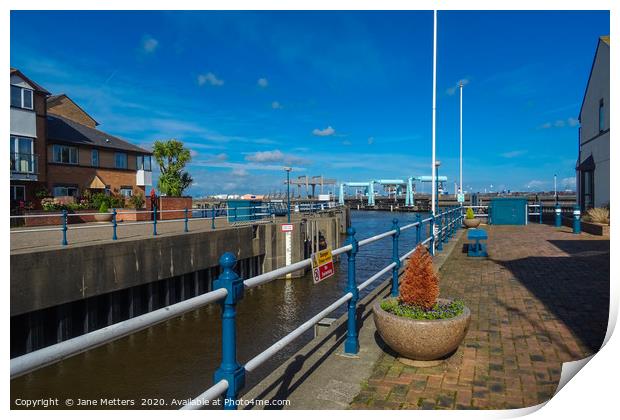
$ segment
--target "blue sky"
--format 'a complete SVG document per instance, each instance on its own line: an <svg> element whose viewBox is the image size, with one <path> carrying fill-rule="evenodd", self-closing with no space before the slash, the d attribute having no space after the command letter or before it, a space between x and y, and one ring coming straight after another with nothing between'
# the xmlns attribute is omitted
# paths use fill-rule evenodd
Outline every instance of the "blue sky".
<svg viewBox="0 0 620 420"><path fill-rule="evenodd" d="M100 129L147 147L156 139L176 138L186 143L194 155L189 170L196 182L189 192L195 196L225 192L256 193L283 190L283 165L294 167L293 175L323 175L345 181L430 175L432 80L432 11L390 12L23 12L11 12L11 64L53 93L66 93L101 123ZM464 80L464 186L477 192L486 189L551 190L555 173L561 188L574 186L574 168L577 155L578 115L599 35L609 34L609 12L512 12L440 11L438 15L437 156L442 163L440 173L449 177L450 185L458 179L458 80Z"/></svg>

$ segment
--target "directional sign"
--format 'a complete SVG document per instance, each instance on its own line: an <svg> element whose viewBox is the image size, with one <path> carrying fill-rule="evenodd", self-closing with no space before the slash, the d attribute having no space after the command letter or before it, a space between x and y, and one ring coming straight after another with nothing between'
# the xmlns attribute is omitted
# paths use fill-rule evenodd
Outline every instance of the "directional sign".
<svg viewBox="0 0 620 420"><path fill-rule="evenodd" d="M312 266L313 280L315 284L320 282L327 278L332 276L335 272L331 248L327 248L316 253L312 254L311 260L312 262Z"/></svg>
<svg viewBox="0 0 620 420"><path fill-rule="evenodd" d="M292 232L293 230L293 224L284 224L282 225L281 226L281 231L284 232Z"/></svg>
<svg viewBox="0 0 620 420"><path fill-rule="evenodd" d="M459 203L463 203L464 201L464 195L463 193L459 193L457 196L457 200Z"/></svg>

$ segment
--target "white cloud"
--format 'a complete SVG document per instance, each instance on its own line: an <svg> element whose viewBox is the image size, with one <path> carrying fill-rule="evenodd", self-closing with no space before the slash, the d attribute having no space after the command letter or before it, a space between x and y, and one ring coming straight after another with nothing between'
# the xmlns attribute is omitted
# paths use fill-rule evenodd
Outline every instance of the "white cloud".
<svg viewBox="0 0 620 420"><path fill-rule="evenodd" d="M565 189L574 189L576 186L576 178L574 177L566 177L568 178L564 178L557 184Z"/></svg>
<svg viewBox="0 0 620 420"><path fill-rule="evenodd" d="M525 186L526 188L531 189L542 189L547 183L543 181L539 180L530 180Z"/></svg>
<svg viewBox="0 0 620 420"><path fill-rule="evenodd" d="M446 94L450 96L454 95L459 87L459 84L463 83L461 84L464 86L468 84L469 84L469 79L465 78L464 78L460 80L454 85L446 90Z"/></svg>
<svg viewBox="0 0 620 420"><path fill-rule="evenodd" d="M273 101L271 105L272 109L281 109L284 107L277 101Z"/></svg>
<svg viewBox="0 0 620 420"><path fill-rule="evenodd" d="M247 161L261 163L271 162L275 162L288 164L300 164L308 162L304 158L294 155L286 154L276 149L277 150L265 151L261 151L253 153L247 154L245 158Z"/></svg>
<svg viewBox="0 0 620 420"><path fill-rule="evenodd" d="M193 158L197 156L198 156L198 152L196 150L190 149L190 156Z"/></svg>
<svg viewBox="0 0 620 420"><path fill-rule="evenodd" d="M244 168L236 168L232 170L231 173L234 176L241 177L245 177L249 175L249 172Z"/></svg>
<svg viewBox="0 0 620 420"><path fill-rule="evenodd" d="M143 37L141 47L143 52L146 53L154 53L157 48L159 44L158 40L150 36L147 35Z"/></svg>
<svg viewBox="0 0 620 420"><path fill-rule="evenodd" d="M330 136L334 134L335 132L335 130L330 126L327 127L327 128L320 130L322 129L314 129L312 132L313 135L318 136Z"/></svg>
<svg viewBox="0 0 620 420"><path fill-rule="evenodd" d="M268 80L265 78L259 78L257 82L258 86L262 88L266 88L268 85Z"/></svg>
<svg viewBox="0 0 620 420"><path fill-rule="evenodd" d="M346 146L352 145L351 141L347 140L345 140L341 143Z"/></svg>
<svg viewBox="0 0 620 420"><path fill-rule="evenodd" d="M516 150L514 151L508 151L510 152L501 153L501 156L507 158L512 158L520 156L525 154L527 152L524 150Z"/></svg>
<svg viewBox="0 0 620 420"><path fill-rule="evenodd" d="M199 86L202 86L208 83L213 86L221 86L225 83L224 82L223 80L217 78L216 75L211 72L209 72L205 74L198 75L198 78L197 78Z"/></svg>
<svg viewBox="0 0 620 420"><path fill-rule="evenodd" d="M567 126L570 127L575 127L579 125L579 123L578 119L571 117L565 120L563 119L559 119L553 122L547 122L538 127L540 128L538 129L547 129L555 127L556 128L562 128Z"/></svg>
<svg viewBox="0 0 620 420"><path fill-rule="evenodd" d="M375 139L374 138L373 136L370 136L367 141L369 145L373 144Z"/></svg>

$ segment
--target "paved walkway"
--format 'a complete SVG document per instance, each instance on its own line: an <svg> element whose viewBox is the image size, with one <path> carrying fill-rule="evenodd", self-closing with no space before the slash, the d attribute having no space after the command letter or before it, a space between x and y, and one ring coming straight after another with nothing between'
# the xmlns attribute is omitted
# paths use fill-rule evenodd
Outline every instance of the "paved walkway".
<svg viewBox="0 0 620 420"><path fill-rule="evenodd" d="M566 228L557 230L551 226L532 224L525 227L489 226L489 259L469 258L461 252L465 237L440 270L442 296L462 298L472 311L471 324L465 340L457 352L442 365L431 368L415 368L402 365L376 334L377 341L384 351L375 364L372 373L349 407L355 409L486 409L521 408L542 403L553 396L560 378L562 363L583 358L596 352L601 346L607 327L610 279L609 238L586 234L574 235Z"/></svg>

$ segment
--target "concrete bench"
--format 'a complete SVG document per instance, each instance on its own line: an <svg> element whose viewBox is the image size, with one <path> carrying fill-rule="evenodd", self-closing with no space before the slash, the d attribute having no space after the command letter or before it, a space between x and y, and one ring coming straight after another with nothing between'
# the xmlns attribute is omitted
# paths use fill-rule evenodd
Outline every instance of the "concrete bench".
<svg viewBox="0 0 620 420"><path fill-rule="evenodd" d="M486 231L482 229L468 229L467 239L470 241L476 241L473 243L468 243L468 256L473 257L487 257L488 255L486 251L486 244L480 241L485 241L488 239L488 235Z"/></svg>

